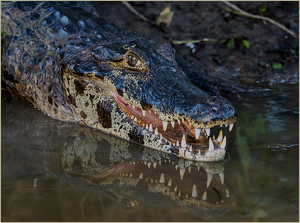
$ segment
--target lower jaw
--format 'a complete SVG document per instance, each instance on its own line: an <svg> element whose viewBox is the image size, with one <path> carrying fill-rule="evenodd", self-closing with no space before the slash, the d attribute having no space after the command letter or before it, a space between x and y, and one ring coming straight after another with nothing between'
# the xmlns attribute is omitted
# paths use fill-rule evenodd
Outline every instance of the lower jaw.
<svg viewBox="0 0 300 223"><path fill-rule="evenodd" d="M152 110L143 110L127 103L121 99L115 92L111 92L119 106L132 120L134 122L138 125L146 129L153 134L160 140L162 144L170 146L170 150L178 151L179 155L184 158L205 161L201 158L197 159L194 157L203 156L208 152L212 152L217 149L222 150L218 152L219 154L224 153L225 156L226 139L226 135L223 139L223 134L221 130L217 139L210 137L210 129L197 129L190 125L188 121L184 119L168 122L162 121L156 113ZM188 156L182 156L182 154L187 152L179 152L181 151L187 151L192 154ZM182 134L181 138L177 137ZM231 131L232 126L230 126Z"/></svg>

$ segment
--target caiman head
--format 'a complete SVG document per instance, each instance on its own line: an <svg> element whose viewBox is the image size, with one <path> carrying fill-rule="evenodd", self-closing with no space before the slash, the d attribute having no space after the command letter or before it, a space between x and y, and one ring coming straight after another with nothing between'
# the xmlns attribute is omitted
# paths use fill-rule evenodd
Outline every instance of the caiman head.
<svg viewBox="0 0 300 223"><path fill-rule="evenodd" d="M81 120L88 125L128 140L139 143L151 148L174 154L186 159L201 161L216 161L224 158L225 154L226 140L221 130L218 138L210 137L210 129L215 126L228 126L230 132L236 120L236 114L234 108L227 99L216 96L211 96L198 88L190 82L186 75L176 63L174 50L169 43L159 46L141 37L134 35L133 41L123 42L105 40L100 46L95 43L89 50L83 50L79 53L70 52L65 53L63 62L64 68L62 75L65 91L72 108ZM79 36L82 40L85 36Z"/></svg>

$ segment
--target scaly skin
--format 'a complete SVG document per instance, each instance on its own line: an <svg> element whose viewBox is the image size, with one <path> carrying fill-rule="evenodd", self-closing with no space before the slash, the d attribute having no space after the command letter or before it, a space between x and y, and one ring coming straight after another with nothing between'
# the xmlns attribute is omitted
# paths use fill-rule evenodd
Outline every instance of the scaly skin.
<svg viewBox="0 0 300 223"><path fill-rule="evenodd" d="M2 79L11 93L26 99L45 113L52 117L60 120L81 123L157 150L177 155L186 159L202 161L216 161L224 158L225 153L226 139L223 135L216 139L207 138L211 127L222 125L229 125L231 129L236 120L235 110L227 99L217 96L211 96L194 86L178 66L171 45L167 43L160 46L140 36L122 30L110 24L105 20L98 18L92 7L88 4L60 2L2 2L1 26L2 30Z"/></svg>

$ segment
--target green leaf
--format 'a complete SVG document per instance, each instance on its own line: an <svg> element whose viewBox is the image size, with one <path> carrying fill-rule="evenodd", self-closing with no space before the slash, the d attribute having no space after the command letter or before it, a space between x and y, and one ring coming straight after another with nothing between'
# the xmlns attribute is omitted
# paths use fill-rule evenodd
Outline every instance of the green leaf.
<svg viewBox="0 0 300 223"><path fill-rule="evenodd" d="M265 6L263 6L259 8L260 12L264 13L265 12L267 11L267 7Z"/></svg>
<svg viewBox="0 0 300 223"><path fill-rule="evenodd" d="M250 48L250 44L247 40L243 40L242 42L244 47L248 49Z"/></svg>
<svg viewBox="0 0 300 223"><path fill-rule="evenodd" d="M234 46L234 39L231 38L227 43L227 48L230 48Z"/></svg>
<svg viewBox="0 0 300 223"><path fill-rule="evenodd" d="M4 31L1 32L1 37L4 37L6 34L6 32Z"/></svg>
<svg viewBox="0 0 300 223"><path fill-rule="evenodd" d="M282 67L283 66L279 63L273 63L272 66L274 69L281 69Z"/></svg>

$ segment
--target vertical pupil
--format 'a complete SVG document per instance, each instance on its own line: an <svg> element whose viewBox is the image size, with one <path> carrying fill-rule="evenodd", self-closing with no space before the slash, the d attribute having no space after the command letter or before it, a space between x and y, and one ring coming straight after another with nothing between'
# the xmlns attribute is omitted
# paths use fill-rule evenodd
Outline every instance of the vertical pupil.
<svg viewBox="0 0 300 223"><path fill-rule="evenodd" d="M135 66L137 64L138 60L138 58L137 57L133 55L129 55L128 60L129 65L131 66Z"/></svg>

